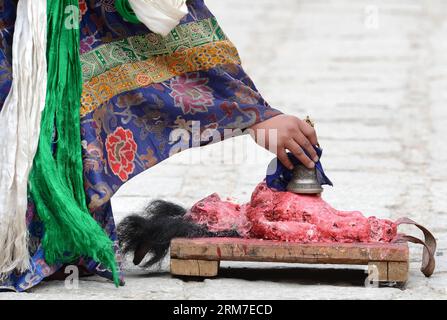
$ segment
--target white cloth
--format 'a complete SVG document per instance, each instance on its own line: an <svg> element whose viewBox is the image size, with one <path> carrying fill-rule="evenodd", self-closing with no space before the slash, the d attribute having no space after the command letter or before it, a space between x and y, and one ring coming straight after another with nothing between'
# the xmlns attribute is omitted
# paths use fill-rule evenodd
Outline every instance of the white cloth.
<svg viewBox="0 0 447 320"><path fill-rule="evenodd" d="M182 18L189 12L186 4L186 0L129 0L129 2L138 19L143 23L153 32L165 36L177 26Z"/></svg>
<svg viewBox="0 0 447 320"><path fill-rule="evenodd" d="M13 39L13 78L11 90L0 113L0 275L0 279L5 277L14 270L22 272L30 268L30 260L28 248L28 233L26 221L27 201L27 189L28 177L37 148L40 130L41 113L45 105L47 78L46 46L47 20L47 0L19 0L17 10L17 14Z"/></svg>

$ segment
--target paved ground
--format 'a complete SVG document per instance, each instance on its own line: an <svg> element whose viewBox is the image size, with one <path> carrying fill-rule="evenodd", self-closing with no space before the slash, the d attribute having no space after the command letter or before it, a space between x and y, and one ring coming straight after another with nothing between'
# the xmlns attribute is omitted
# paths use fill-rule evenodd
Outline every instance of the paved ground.
<svg viewBox="0 0 447 320"><path fill-rule="evenodd" d="M310 270L291 265L257 264L229 264L221 279L198 282L185 282L169 277L166 262L160 271L144 272L129 266L126 287L117 290L109 283L96 279L81 282L78 290L65 290L62 283L44 284L24 295L5 294L1 298L71 299L86 298L161 299L244 298L327 299L359 298L374 299L414 299L447 298L447 149L444 144L447 132L447 2L442 0L389 0L385 1L331 0L207 0L226 32L238 46L247 70L270 103L286 112L302 116L310 114L317 122L320 141L325 150L324 163L336 187L324 192L325 199L340 209L357 209L369 214L393 219L407 215L432 229L439 241L437 274L427 280L419 271L421 250L412 246L411 278L405 290L393 288L367 289L362 286L363 270L354 271L318 269ZM162 198L188 205L214 191L245 201L258 181L262 179L266 165L272 156L261 151L255 164L222 165L222 157L216 156L223 147L230 148L243 142L253 147L253 143L245 138L206 148L203 163L188 165L191 155L197 156L199 151L187 152L172 159L132 181L121 189L113 202L118 220L132 211L140 209L150 198Z"/></svg>

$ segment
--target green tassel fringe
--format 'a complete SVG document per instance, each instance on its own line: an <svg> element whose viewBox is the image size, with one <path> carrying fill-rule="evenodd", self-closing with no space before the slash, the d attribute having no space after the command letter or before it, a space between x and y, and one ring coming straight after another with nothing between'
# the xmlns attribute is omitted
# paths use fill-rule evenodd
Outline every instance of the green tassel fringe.
<svg viewBox="0 0 447 320"><path fill-rule="evenodd" d="M48 45L47 49L48 71L48 81L46 103L42 116L39 145L30 177L30 192L36 206L37 212L44 224L43 246L46 260L49 264L72 262L80 257L89 257L101 263L112 271L115 284L119 286L119 279L112 242L104 231L89 213L86 203L83 181L83 172L80 127L80 101L82 90L82 73L80 59L80 38L78 13L79 9L78 0L47 0L48 28ZM74 12L70 8L74 8L78 11ZM57 136L52 136L55 131Z"/></svg>
<svg viewBox="0 0 447 320"><path fill-rule="evenodd" d="M128 0L115 0L115 7L119 14L127 21L135 24L139 24L141 23L132 8Z"/></svg>

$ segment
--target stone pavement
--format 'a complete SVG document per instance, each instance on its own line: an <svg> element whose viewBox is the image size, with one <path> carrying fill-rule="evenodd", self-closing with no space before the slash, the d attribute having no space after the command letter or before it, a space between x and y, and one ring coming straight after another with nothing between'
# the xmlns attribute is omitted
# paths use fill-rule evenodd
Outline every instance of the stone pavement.
<svg viewBox="0 0 447 320"><path fill-rule="evenodd" d="M221 278L199 282L185 282L169 277L166 261L160 270L147 272L128 265L127 286L116 290L109 282L96 279L81 281L77 290L66 290L62 282L46 283L23 295L1 294L0 299L77 299L81 298L94 299L120 298L125 299L198 299L204 298L257 299L269 298L302 299L414 299L447 298L447 117L447 0L373 0L369 1L351 0L207 0L208 4L233 42L238 46L246 69L268 101L283 111L303 117L309 114L316 120L320 141L325 151L324 164L335 185L324 192L324 198L339 209L360 210L367 214L394 219L405 215L429 227L438 238L437 273L428 280L419 272L421 249L411 245L411 277L405 290L394 288L371 289L362 287L363 270L346 271L344 267L330 272L327 268L308 269L292 265L226 263L227 268ZM266 165L273 156L257 148L257 162L249 163L241 159L234 165L222 164L221 149L237 148L246 143L253 151L254 143L244 137L202 149L203 162L191 164L191 157L198 157L200 150L188 151L173 158L136 178L123 187L113 199L117 219L142 208L150 199L159 198L175 201L187 206L213 192L247 201L254 187L263 177ZM401 229L418 234L414 229Z"/></svg>

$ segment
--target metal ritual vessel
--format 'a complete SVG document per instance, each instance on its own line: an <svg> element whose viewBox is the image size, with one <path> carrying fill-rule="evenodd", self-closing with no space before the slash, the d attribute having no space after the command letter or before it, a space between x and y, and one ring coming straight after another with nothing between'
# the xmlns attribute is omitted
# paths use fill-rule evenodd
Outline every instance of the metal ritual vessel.
<svg viewBox="0 0 447 320"><path fill-rule="evenodd" d="M323 189L319 182L318 182L316 168L310 169L299 163L294 169L292 178L287 187L287 191L299 194L319 194L323 192Z"/></svg>

